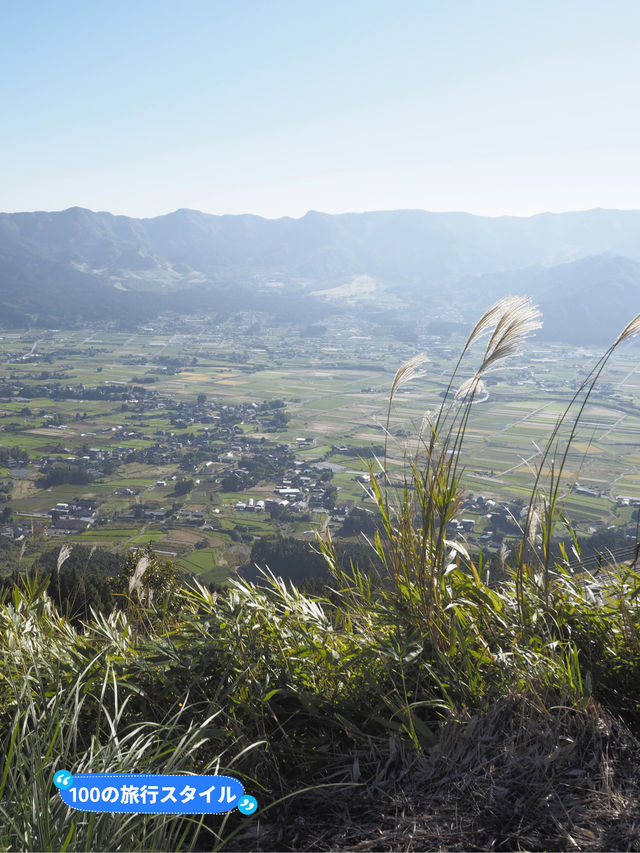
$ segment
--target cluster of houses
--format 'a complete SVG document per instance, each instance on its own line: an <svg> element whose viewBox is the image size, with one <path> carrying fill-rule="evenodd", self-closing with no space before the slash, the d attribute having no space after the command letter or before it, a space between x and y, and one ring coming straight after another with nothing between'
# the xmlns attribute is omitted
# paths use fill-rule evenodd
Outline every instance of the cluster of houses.
<svg viewBox="0 0 640 853"><path fill-rule="evenodd" d="M625 506L640 507L640 498L636 496L632 496L618 495L616 498L617 505L621 506Z"/></svg>
<svg viewBox="0 0 640 853"><path fill-rule="evenodd" d="M86 471L89 476L93 478L102 476L106 473L105 467L114 463L121 461L121 453L117 450L101 450L97 448L91 448L87 454L81 456L75 455L71 455L65 458L57 456L46 455L40 458L37 464L39 471L44 475L50 472L54 467L62 462L73 464Z"/></svg>
<svg viewBox="0 0 640 853"><path fill-rule="evenodd" d="M265 500L254 500L254 498L248 498L247 502L237 501L234 508L239 511L258 512L264 511L266 503Z"/></svg>
<svg viewBox="0 0 640 853"><path fill-rule="evenodd" d="M269 401L233 403L221 403L200 398L198 402L165 400L165 405L170 409L169 416L172 425L177 428L186 428L196 423L210 425L210 431L217 437L228 436L237 425L252 424L262 432L273 432L285 427L287 420L285 403L281 400Z"/></svg>
<svg viewBox="0 0 640 853"><path fill-rule="evenodd" d="M10 524L8 525L0 525L0 535L13 540L19 541L23 540L25 536L31 532L31 526L23 524L17 525Z"/></svg>
<svg viewBox="0 0 640 853"><path fill-rule="evenodd" d="M599 498L603 496L608 497L608 489L604 488L604 489L597 486L586 486L582 485L577 481L573 486L572 490L575 494Z"/></svg>
<svg viewBox="0 0 640 853"><path fill-rule="evenodd" d="M335 489L327 479L325 470L305 461L297 460L276 481L273 491L275 497L263 499L250 498L246 501L238 501L235 505L235 510L242 511L259 512L278 506L288 511L299 513L315 512L321 514L328 514L342 510L346 516L348 509L334 506Z"/></svg>
<svg viewBox="0 0 640 853"><path fill-rule="evenodd" d="M98 502L88 498L75 498L72 503L60 502L48 511L47 515L51 516L53 529L73 532L86 530L94 524L97 518Z"/></svg>
<svg viewBox="0 0 640 853"><path fill-rule="evenodd" d="M495 500L479 495L476 497L470 496L462 503L462 509L472 513L476 518L467 517L453 520L447 524L447 535L451 537L459 536L464 537L470 534L474 534L474 541L491 548L499 548L505 535L515 535L518 531L518 523L514 518L514 511L517 517L520 513L520 509L510 508L503 504L498 504ZM483 532L476 533L478 525ZM477 523L481 521L485 523L481 526Z"/></svg>

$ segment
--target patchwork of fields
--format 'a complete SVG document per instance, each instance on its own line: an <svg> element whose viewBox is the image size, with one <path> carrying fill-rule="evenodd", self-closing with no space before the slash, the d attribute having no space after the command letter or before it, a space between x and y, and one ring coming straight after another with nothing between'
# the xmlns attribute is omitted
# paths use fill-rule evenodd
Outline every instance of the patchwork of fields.
<svg viewBox="0 0 640 853"><path fill-rule="evenodd" d="M196 485L178 501L183 512L202 512L206 529L189 528L176 517L163 522L120 517L140 505L159 508L175 505L174 479L183 476L177 464L143 464L132 460L84 485L63 484L41 488L37 461L42 457L64 461L90 449L105 451L124 446L132 451L155 447L160 433L178 441L213 428L192 418L180 426L160 401L192 403L200 395L222 407L283 399L289 420L277 433L262 434L252 422L239 422L236 434L291 445L300 461L333 463L339 504L365 501L364 490L355 477L367 470L366 452L382 448L389 390L396 367L421 348L429 355L423 375L400 389L391 415L390 462L398 468L406 453L413 454L423 415L438 408L461 341L425 337L412 346L383 338L377 329L335 326L312 340L293 328L266 329L253 317L243 326L230 321L211 328L194 322L189 330L131 334L109 331L30 331L0 334L0 445L12 453L18 448L29 454L29 465L2 469L2 479L11 485L10 505L16 519L42 524L53 506L86 496L100 501L101 522L69 539L123 550L152 541L186 568L212 580L221 580L231 568L248 557L251 537L265 535L276 528L267 514L238 514L234 503L249 494L222 492L215 475L223 468L217 459L191 473ZM466 490L505 502L528 497L536 465L558 419L599 353L554 346L541 349L533 341L525 354L491 376L487 398L474 404L461 460ZM622 523L629 514L616 497L640 498L640 375L637 343L633 340L616 353L583 413L565 469L566 512L581 528ZM326 521L290 523L285 532L311 537ZM264 482L251 489L251 497L264 499L273 493L273 483ZM136 388L154 392L156 403L145 407L134 397ZM231 540L230 533L241 521L244 541ZM562 454L568 431L565 427L554 453ZM472 355L469 369L460 373L460 383L474 368ZM295 448L299 438L309 439L308 446ZM64 389L75 389L73 400Z"/></svg>

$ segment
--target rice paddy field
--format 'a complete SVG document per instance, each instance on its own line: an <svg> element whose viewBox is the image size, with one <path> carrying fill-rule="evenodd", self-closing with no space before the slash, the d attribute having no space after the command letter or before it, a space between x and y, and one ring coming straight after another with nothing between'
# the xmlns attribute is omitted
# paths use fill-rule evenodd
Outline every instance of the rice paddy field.
<svg viewBox="0 0 640 853"><path fill-rule="evenodd" d="M386 338L378 326L337 324L312 340L297 328L268 328L258 316L214 325L203 322L135 334L106 330L33 330L0 334L0 378L7 394L0 396L0 446L28 451L32 464L23 470L5 468L3 476L12 486L11 507L18 518L41 520L53 505L85 496L99 500L105 523L70 538L123 551L148 541L174 555L182 566L216 581L248 554L250 537L267 535L275 529L268 515L238 514L233 505L250 493L222 493L211 476L179 500L184 510L202 511L217 529L197 531L200 551L188 537L177 543L167 524L114 517L139 503L158 509L169 508L175 500L171 478L183 476L177 465L120 464L115 471L86 486L64 485L38 489L35 461L45 455L63 460L83 446L105 450L123 445L138 450L154 446L158 429L178 438L207 428L207 424L172 425L165 406L132 412L115 392L141 386L167 401L193 403L201 393L221 406L284 399L289 419L285 429L267 437L294 447L297 460L332 463L338 503L367 501L357 475L367 471L367 453L383 448L389 391L397 367L420 350L429 356L421 375L398 391L390 418L389 465L398 467L418 449L416 441L425 413L438 407L464 338L447 340L425 335L411 345ZM542 346L533 339L524 354L490 376L486 394L474 404L462 452L463 484L469 493L502 502L528 499L537 462L555 424L600 353L558 345ZM584 531L626 521L620 499L640 498L640 371L638 342L631 340L618 349L586 407L564 469L565 513ZM56 399L41 390L55 382L65 386L112 390L112 399ZM324 526L323 520L290 525L290 533L307 537ZM482 355L473 351L459 373L460 382L471 375ZM229 533L239 522L248 529L244 544L231 541ZM255 499L271 496L274 483L262 483L250 492ZM253 424L240 424L239 432L260 437ZM27 399L9 387L29 386ZM296 448L298 438L312 439L308 447Z"/></svg>

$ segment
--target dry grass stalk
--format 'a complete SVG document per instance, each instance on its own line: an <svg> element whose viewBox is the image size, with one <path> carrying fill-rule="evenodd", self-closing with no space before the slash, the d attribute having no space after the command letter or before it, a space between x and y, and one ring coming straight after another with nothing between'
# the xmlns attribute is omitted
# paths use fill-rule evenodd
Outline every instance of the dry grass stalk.
<svg viewBox="0 0 640 853"><path fill-rule="evenodd" d="M134 591L138 595L138 599L142 601L143 594L142 579L151 562L149 556L143 555L138 561L134 572L129 581L129 596L133 595Z"/></svg>
<svg viewBox="0 0 640 853"><path fill-rule="evenodd" d="M636 335L640 330L640 314L638 314L622 331L613 345L615 347L620 343L628 338Z"/></svg>
<svg viewBox="0 0 640 853"><path fill-rule="evenodd" d="M593 702L583 710L565 707L544 708L537 700L518 696L499 699L482 717L465 714L443 726L436 746L411 766L410 773L378 780L374 790L345 787L337 803L334 793L315 791L301 803L305 814L323 814L322 824L298 822L293 814L287 823L297 827L296 850L413 851L553 850L595 851L640 849L640 782L636 771L640 758L640 743L627 727ZM267 834L258 849L274 850ZM286 832L278 838L282 849L290 840ZM340 827L328 833L327 826Z"/></svg>
<svg viewBox="0 0 640 853"><path fill-rule="evenodd" d="M69 544L64 544L60 549L57 560L57 569L58 575L61 568L64 563L70 556L72 552L72 548Z"/></svg>
<svg viewBox="0 0 640 853"><path fill-rule="evenodd" d="M486 331L494 320L496 324L486 348L482 363L472 378L462 384L455 396L456 400L478 392L482 376L507 358L520 354L525 338L534 331L541 327L541 313L528 297L507 297L487 312L491 320L483 324L480 331ZM469 346L469 341L475 340L478 336L473 331L464 350Z"/></svg>

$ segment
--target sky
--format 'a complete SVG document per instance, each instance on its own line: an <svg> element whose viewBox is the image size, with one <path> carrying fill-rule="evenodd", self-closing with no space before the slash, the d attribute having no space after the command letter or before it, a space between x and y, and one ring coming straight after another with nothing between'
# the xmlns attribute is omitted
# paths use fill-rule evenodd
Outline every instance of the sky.
<svg viewBox="0 0 640 853"><path fill-rule="evenodd" d="M394 209L461 210L492 216L597 208L640 208L640 2L631 0L300 0L0 0L3 40L0 56L0 211L55 210L76 206L139 217L157 216L182 207L218 214L252 213L267 217L300 216L310 209L330 212Z"/></svg>

